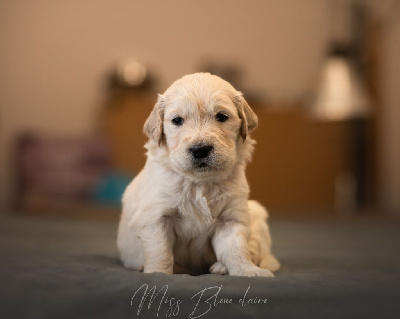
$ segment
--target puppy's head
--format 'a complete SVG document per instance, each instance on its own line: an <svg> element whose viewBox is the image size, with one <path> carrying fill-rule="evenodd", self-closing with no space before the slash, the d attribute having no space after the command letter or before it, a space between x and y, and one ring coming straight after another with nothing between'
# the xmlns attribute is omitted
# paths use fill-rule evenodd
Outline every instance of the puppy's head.
<svg viewBox="0 0 400 319"><path fill-rule="evenodd" d="M257 117L246 102L241 93L237 91L227 82L216 76L206 73L198 73L185 76L173 83L158 100L152 112L144 125L144 131L154 146L166 149L169 165L176 171L183 174L200 178L220 175L231 171L236 164L244 159L250 151L251 143L246 141L247 135L257 127Z"/></svg>

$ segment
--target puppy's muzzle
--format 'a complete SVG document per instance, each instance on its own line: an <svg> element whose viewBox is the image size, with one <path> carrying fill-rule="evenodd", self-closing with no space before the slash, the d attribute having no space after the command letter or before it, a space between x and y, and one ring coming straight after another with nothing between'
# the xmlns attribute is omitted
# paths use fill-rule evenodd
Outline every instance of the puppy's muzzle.
<svg viewBox="0 0 400 319"><path fill-rule="evenodd" d="M211 145L196 145L194 146L189 148L189 152L194 159L199 160L207 158L212 151L213 150L213 146Z"/></svg>

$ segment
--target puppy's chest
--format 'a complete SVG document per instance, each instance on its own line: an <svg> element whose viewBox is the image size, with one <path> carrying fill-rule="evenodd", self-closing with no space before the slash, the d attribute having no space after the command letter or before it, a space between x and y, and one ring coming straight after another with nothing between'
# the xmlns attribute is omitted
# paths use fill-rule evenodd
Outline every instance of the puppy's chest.
<svg viewBox="0 0 400 319"><path fill-rule="evenodd" d="M181 236L188 237L193 237L201 235L204 236L208 236L213 229L216 221L222 212L227 203L226 195L218 189L204 189L195 187L182 193L181 199L177 207L177 222L174 226L176 233Z"/></svg>

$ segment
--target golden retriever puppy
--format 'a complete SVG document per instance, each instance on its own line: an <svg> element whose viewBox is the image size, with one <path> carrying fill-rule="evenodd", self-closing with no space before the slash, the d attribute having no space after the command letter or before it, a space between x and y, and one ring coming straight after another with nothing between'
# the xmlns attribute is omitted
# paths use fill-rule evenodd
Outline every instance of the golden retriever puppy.
<svg viewBox="0 0 400 319"><path fill-rule="evenodd" d="M118 232L117 242L123 264L129 268L151 272L199 274L207 272L237 276L273 276L272 271L279 270L280 264L271 253L271 240L267 223L267 211L255 201L248 201L249 188L245 175L246 164L250 159L255 143L248 135L257 127L258 119L241 94L227 82L216 76L208 73L197 73L185 76L173 83L158 100L144 126L144 132L150 138L145 146L148 151L145 167L128 186L123 196L123 209Z"/></svg>

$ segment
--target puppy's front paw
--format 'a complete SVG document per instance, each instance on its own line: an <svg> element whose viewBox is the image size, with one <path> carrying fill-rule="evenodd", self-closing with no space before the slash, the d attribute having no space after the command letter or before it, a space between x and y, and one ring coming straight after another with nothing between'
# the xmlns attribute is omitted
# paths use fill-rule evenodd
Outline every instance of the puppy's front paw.
<svg viewBox="0 0 400 319"><path fill-rule="evenodd" d="M144 267L143 273L152 273L156 272L168 274L173 274L173 269L165 268L150 268Z"/></svg>
<svg viewBox="0 0 400 319"><path fill-rule="evenodd" d="M224 264L221 264L223 263L216 261L210 268L210 273L215 274L224 275L228 274L228 271Z"/></svg>
<svg viewBox="0 0 400 319"><path fill-rule="evenodd" d="M257 276L264 277L274 277L273 273L270 270L266 269L262 269L256 266L248 266L246 267L239 267L229 272L230 275L236 276L240 276L253 277Z"/></svg>
<svg viewBox="0 0 400 319"><path fill-rule="evenodd" d="M149 261L145 261L143 273L151 273L156 272L169 274L173 274L173 270L174 262L172 255L164 255L160 254L162 255L157 256L157 258L153 258L149 263Z"/></svg>

